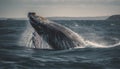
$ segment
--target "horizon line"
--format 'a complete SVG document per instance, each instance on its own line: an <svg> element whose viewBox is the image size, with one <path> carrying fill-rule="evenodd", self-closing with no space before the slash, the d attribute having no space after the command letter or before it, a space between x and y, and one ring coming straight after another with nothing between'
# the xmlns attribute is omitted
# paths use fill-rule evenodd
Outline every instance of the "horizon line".
<svg viewBox="0 0 120 69"><path fill-rule="evenodd" d="M73 18L71 17L76 18L83 18L90 17L88 18L97 17L109 17L113 15L104 15L100 16L42 16L48 18L56 17L61 18L61 17L68 18ZM26 17L0 17L0 18L4 18L8 19L11 18L9 19L20 18L28 18ZM115 15L120 15L120 14L112 14Z"/></svg>

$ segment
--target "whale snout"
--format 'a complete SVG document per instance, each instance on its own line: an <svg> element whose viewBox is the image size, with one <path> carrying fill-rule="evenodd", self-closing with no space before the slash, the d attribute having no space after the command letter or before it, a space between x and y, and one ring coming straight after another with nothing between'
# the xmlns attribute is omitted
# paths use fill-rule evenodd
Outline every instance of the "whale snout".
<svg viewBox="0 0 120 69"><path fill-rule="evenodd" d="M28 15L29 20L31 24L47 24L48 22L49 21L45 18L41 16L37 16L35 12L29 12Z"/></svg>
<svg viewBox="0 0 120 69"><path fill-rule="evenodd" d="M37 14L34 12L29 12L28 15L28 17L35 16Z"/></svg>
<svg viewBox="0 0 120 69"><path fill-rule="evenodd" d="M31 25L32 23L32 26L36 26L41 23L38 17L38 15L37 17L35 12L30 12L29 11L28 16L29 20Z"/></svg>

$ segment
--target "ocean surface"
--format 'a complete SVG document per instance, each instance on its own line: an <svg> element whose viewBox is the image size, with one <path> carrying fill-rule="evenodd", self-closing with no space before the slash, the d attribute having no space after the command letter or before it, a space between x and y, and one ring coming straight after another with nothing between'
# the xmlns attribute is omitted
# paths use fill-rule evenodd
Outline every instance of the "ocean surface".
<svg viewBox="0 0 120 69"><path fill-rule="evenodd" d="M27 20L0 20L0 69L120 69L120 21L116 21L94 20L54 20L54 21L63 25L71 29L75 32L76 32L84 39L87 44L87 45L82 48L78 48L67 50L55 50L48 48L34 48L33 44L32 43L32 39L34 30L33 29Z"/></svg>

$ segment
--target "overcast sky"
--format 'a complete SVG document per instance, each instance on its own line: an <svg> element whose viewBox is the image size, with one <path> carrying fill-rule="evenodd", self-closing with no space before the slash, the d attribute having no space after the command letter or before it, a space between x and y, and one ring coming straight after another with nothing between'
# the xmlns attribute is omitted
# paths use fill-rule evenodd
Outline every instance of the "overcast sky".
<svg viewBox="0 0 120 69"><path fill-rule="evenodd" d="M55 16L59 16L63 17L61 16L72 17L85 17L90 16L88 17L99 16L104 16L116 14L120 14L120 0L0 0L0 17L18 18L23 18L23 17L25 18L26 17L28 12L33 11L37 13L39 15L47 17Z"/></svg>

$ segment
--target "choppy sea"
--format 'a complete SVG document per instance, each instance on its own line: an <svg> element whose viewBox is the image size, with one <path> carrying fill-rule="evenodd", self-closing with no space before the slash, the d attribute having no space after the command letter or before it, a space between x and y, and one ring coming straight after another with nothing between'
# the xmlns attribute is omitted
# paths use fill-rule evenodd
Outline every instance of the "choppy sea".
<svg viewBox="0 0 120 69"><path fill-rule="evenodd" d="M83 38L84 38L88 45L82 48L78 48L67 50L56 50L50 49L36 48L30 46L32 45L31 42L32 32L34 31L27 20L0 20L0 69L120 69L120 21L116 21L112 20L113 21L103 20L54 20L54 21L63 25L71 29L75 32L76 32Z"/></svg>

